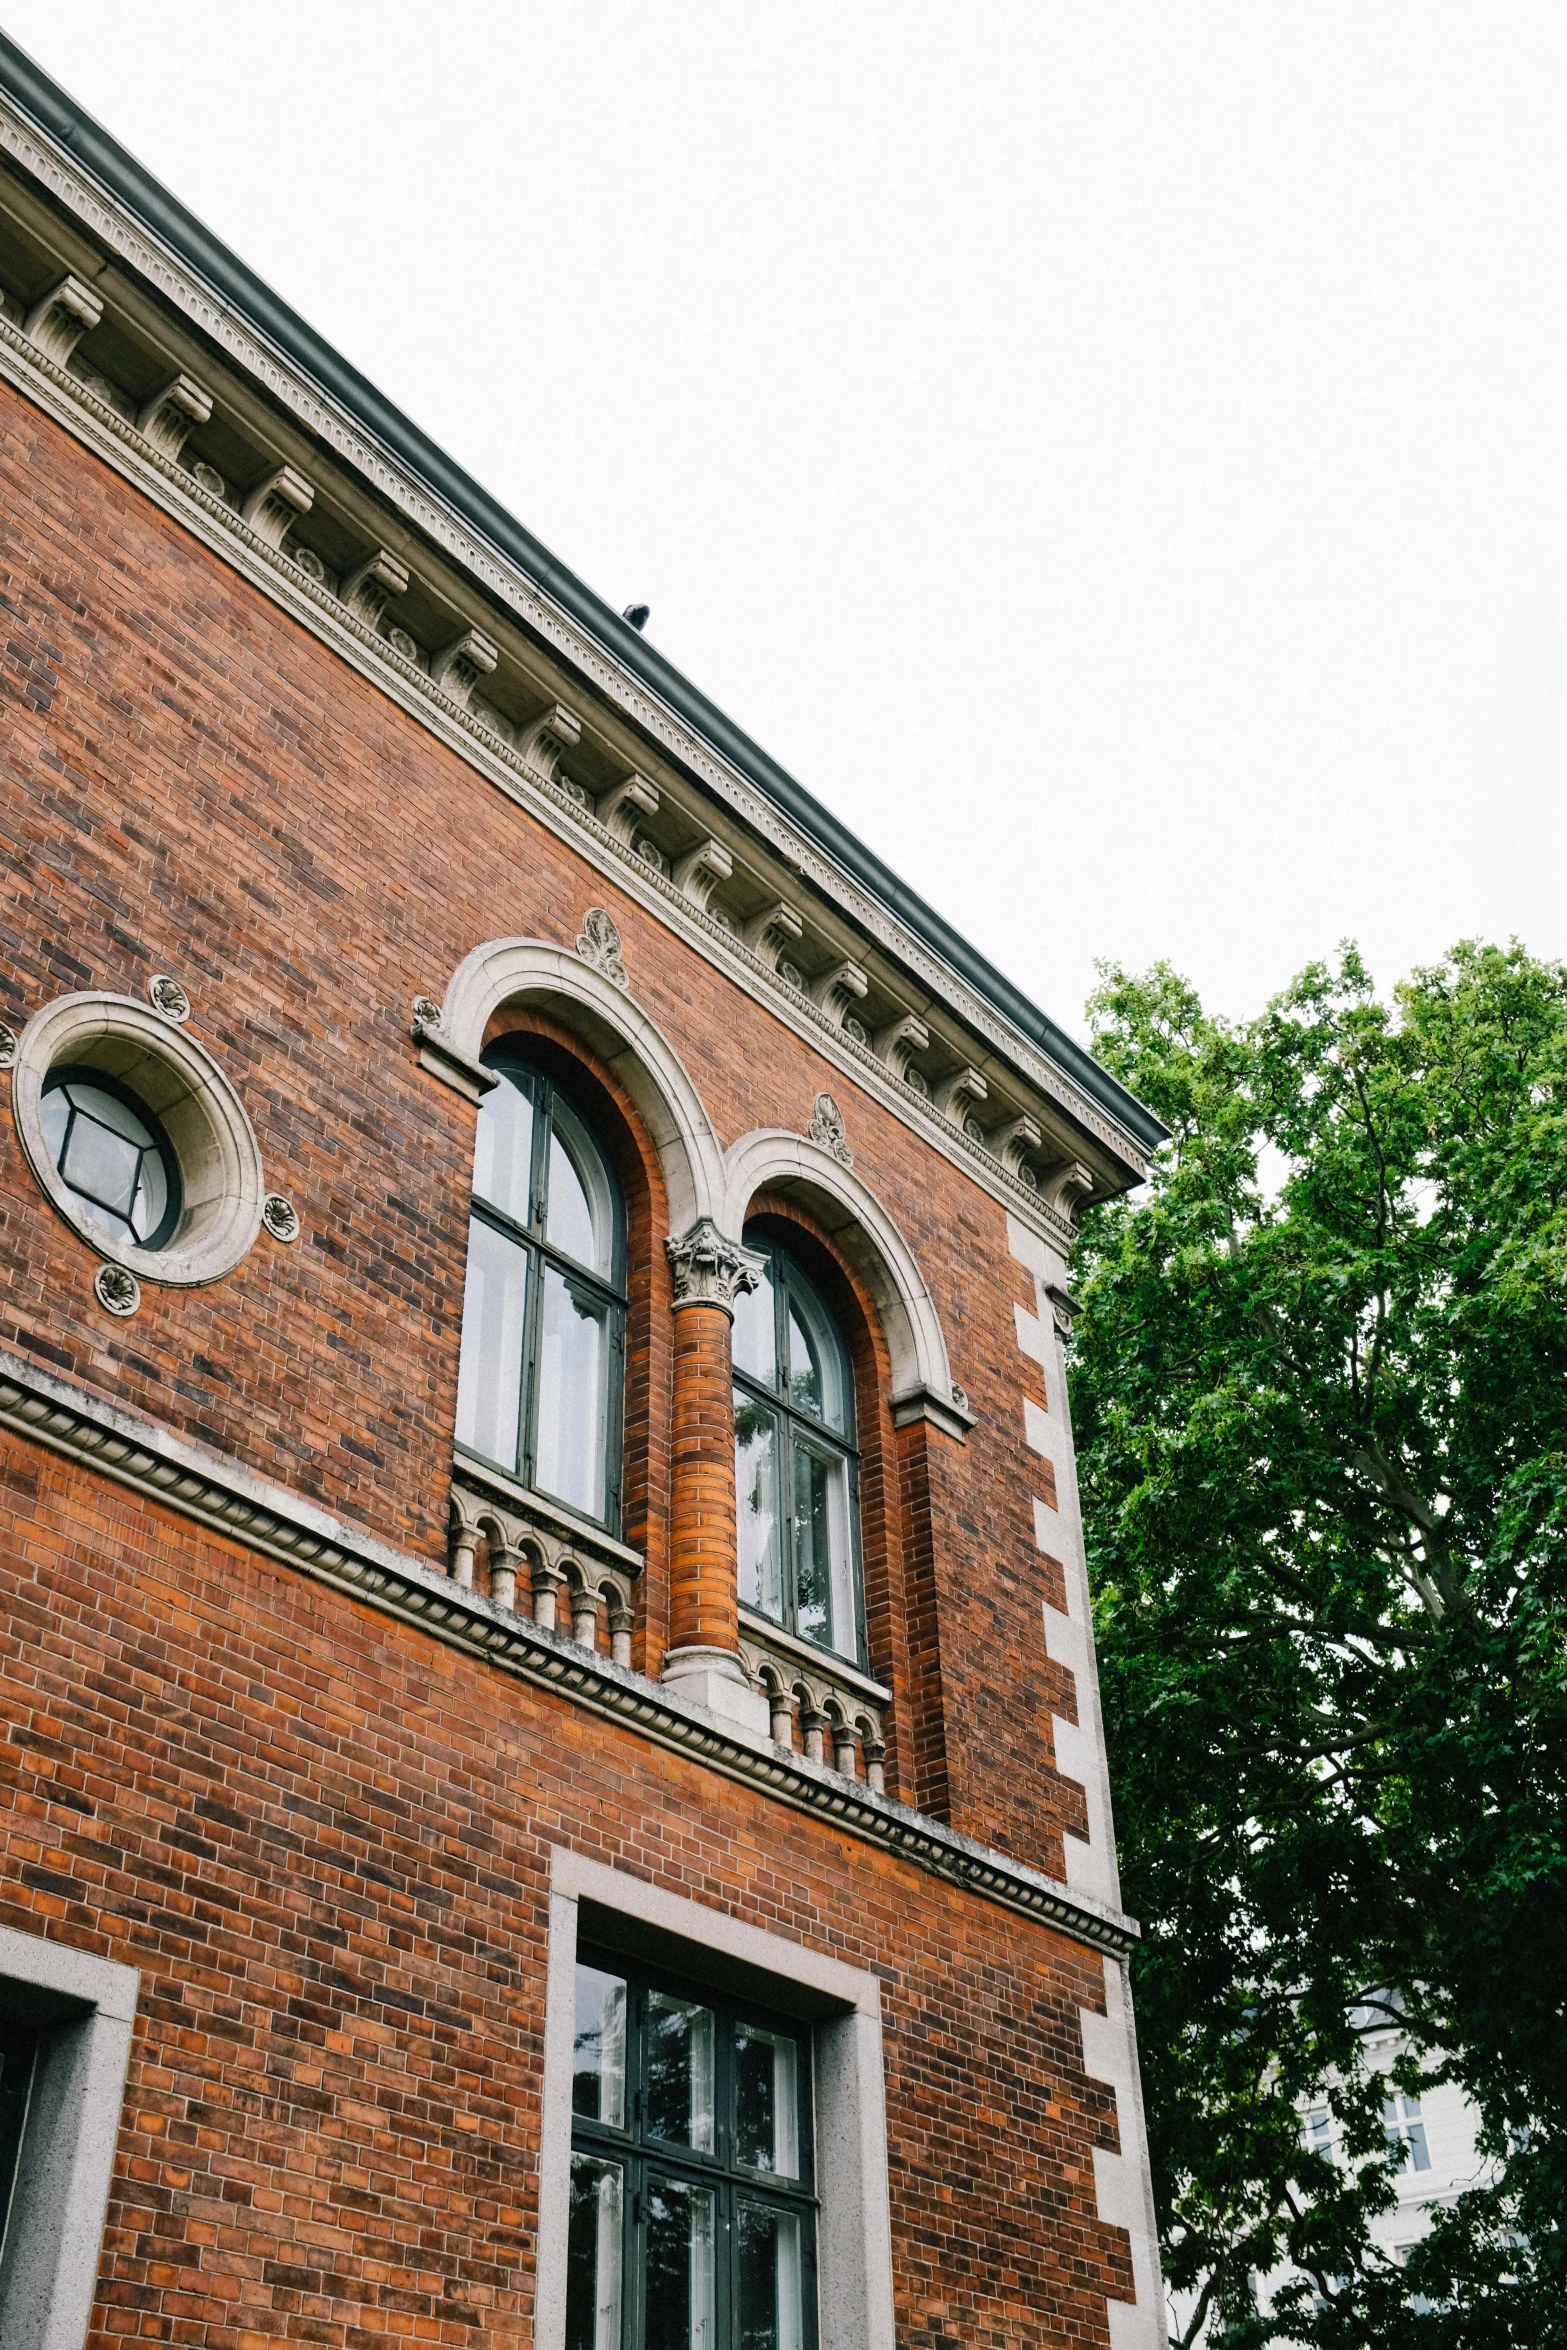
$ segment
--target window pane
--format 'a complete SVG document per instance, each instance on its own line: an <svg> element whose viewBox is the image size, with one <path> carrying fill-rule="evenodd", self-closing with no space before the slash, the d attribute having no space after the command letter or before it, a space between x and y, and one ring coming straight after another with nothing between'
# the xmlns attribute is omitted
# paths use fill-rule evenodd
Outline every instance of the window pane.
<svg viewBox="0 0 1567 2350"><path fill-rule="evenodd" d="M520 1072L502 1071L497 1085L484 1097L478 1116L475 1152L474 1193L523 1226L531 1224L530 1189L534 1112L527 1078Z"/></svg>
<svg viewBox="0 0 1567 2350"><path fill-rule="evenodd" d="M476 1216L471 1223L460 1361L457 1418L457 1441L474 1452L513 1472L517 1468L525 1307L529 1260L526 1252Z"/></svg>
<svg viewBox="0 0 1567 2350"><path fill-rule="evenodd" d="M711 2190L655 2177L649 2181L646 2253L646 2350L717 2350L715 2317L714 2198Z"/></svg>
<svg viewBox="0 0 1567 2350"><path fill-rule="evenodd" d="M738 2208L736 2350L803 2350L801 2251L799 2217L742 2200Z"/></svg>
<svg viewBox="0 0 1567 2350"><path fill-rule="evenodd" d="M650 2135L707 2153L714 2151L714 2015L707 2007L653 1992L648 2001L647 2042L647 2124Z"/></svg>
<svg viewBox="0 0 1567 2350"><path fill-rule="evenodd" d="M850 1422L845 1352L836 1327L812 1289L798 1272L790 1269L787 1337L789 1394L796 1408L847 1434Z"/></svg>
<svg viewBox="0 0 1567 2350"><path fill-rule="evenodd" d="M624 1980L584 1965L576 1966L576 1995L573 2112L616 2128L626 2127L626 2032L627 1992Z"/></svg>
<svg viewBox="0 0 1567 2350"><path fill-rule="evenodd" d="M801 1634L850 1657L857 1649L847 1490L848 1466L840 1457L823 1455L798 1440L793 1447L793 1528L796 1592L796 1628Z"/></svg>
<svg viewBox="0 0 1567 2350"><path fill-rule="evenodd" d="M779 1431L776 1415L738 1388L734 1394L739 1599L781 1622L783 1615L782 1552L777 1470Z"/></svg>
<svg viewBox="0 0 1567 2350"><path fill-rule="evenodd" d="M567 2350L621 2350L624 2186L621 2165L574 2153L572 2160L568 2238L566 2339Z"/></svg>
<svg viewBox="0 0 1567 2350"><path fill-rule="evenodd" d="M797 2089L797 2057L795 2040L741 2023L736 2034L736 2112L735 2161L741 2165L791 2178L798 2177Z"/></svg>
<svg viewBox="0 0 1567 2350"><path fill-rule="evenodd" d="M732 1344L734 1365L771 1389L778 1386L778 1366L776 1358L775 1307L770 1267L763 1275L756 1290L736 1297L734 1311Z"/></svg>
<svg viewBox="0 0 1567 2350"><path fill-rule="evenodd" d="M543 1294L534 1479L538 1488L595 1519L603 1519L605 1508L608 1375L610 1352L609 1308L548 1264L543 1269Z"/></svg>
<svg viewBox="0 0 1567 2350"><path fill-rule="evenodd" d="M60 1169L67 1184L128 1221L135 1194L143 1154L140 1145L103 1124L86 1108L77 1103Z"/></svg>
<svg viewBox="0 0 1567 2350"><path fill-rule="evenodd" d="M550 1139L546 1235L553 1248L608 1280L613 1270L614 1214L610 1178L597 1144L569 1105L555 1096Z"/></svg>

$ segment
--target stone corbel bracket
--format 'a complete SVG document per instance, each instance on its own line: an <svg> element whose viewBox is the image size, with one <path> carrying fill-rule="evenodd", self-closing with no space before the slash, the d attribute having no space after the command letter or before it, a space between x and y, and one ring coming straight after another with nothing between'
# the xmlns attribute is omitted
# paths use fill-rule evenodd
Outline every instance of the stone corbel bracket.
<svg viewBox="0 0 1567 2350"><path fill-rule="evenodd" d="M407 592L410 576L407 566L387 549L379 548L343 580L341 594L344 605L371 630L379 633L390 601Z"/></svg>
<svg viewBox="0 0 1567 2350"><path fill-rule="evenodd" d="M460 1049L443 1027L441 1009L431 998L420 996L413 1001L410 1034L419 1048L420 1066L476 1105L499 1081L496 1074Z"/></svg>
<svg viewBox="0 0 1567 2350"><path fill-rule="evenodd" d="M775 968L783 946L799 941L803 935L803 921L796 909L785 901L775 902L752 918L741 932L743 944L761 961Z"/></svg>
<svg viewBox="0 0 1567 2350"><path fill-rule="evenodd" d="M1075 1160L1068 1160L1052 1166L1041 1180L1040 1195L1046 1205L1074 1226L1081 1208L1094 1196L1095 1178L1087 1166Z"/></svg>
<svg viewBox="0 0 1567 2350"><path fill-rule="evenodd" d="M240 517L263 543L275 551L280 549L292 526L314 505L313 485L293 467L284 463L266 476L248 493L240 508Z"/></svg>
<svg viewBox="0 0 1567 2350"><path fill-rule="evenodd" d="M1083 1311L1081 1303L1064 1288L1057 1285L1047 1285L1045 1292L1058 1333L1067 1341L1071 1340L1076 1319Z"/></svg>
<svg viewBox="0 0 1567 2350"><path fill-rule="evenodd" d="M104 307L101 295L71 273L59 280L27 313L22 329L30 341L57 366L64 367L81 339L99 324Z"/></svg>
<svg viewBox="0 0 1567 2350"><path fill-rule="evenodd" d="M900 1082L909 1083L909 1063L911 1056L927 1049L930 1042L930 1031L923 1019L910 1011L898 1015L878 1031L872 1041L872 1050Z"/></svg>
<svg viewBox="0 0 1567 2350"><path fill-rule="evenodd" d="M214 404L212 393L194 378L181 371L160 389L138 414L137 428L150 445L172 463L178 463L190 430L209 421Z"/></svg>
<svg viewBox="0 0 1567 2350"><path fill-rule="evenodd" d="M850 958L843 958L811 982L808 990L811 1000L841 1023L854 1004L864 1000L870 990L868 976L859 964Z"/></svg>
<svg viewBox="0 0 1567 2350"><path fill-rule="evenodd" d="M468 710L478 684L496 669L499 659L499 648L480 629L468 628L431 659L429 672L432 682L463 710Z"/></svg>
<svg viewBox="0 0 1567 2350"><path fill-rule="evenodd" d="M633 849L643 819L657 815L662 804L661 795L655 785L642 775L634 772L610 788L598 801L595 811L598 821L627 849Z"/></svg>
<svg viewBox="0 0 1567 2350"><path fill-rule="evenodd" d="M520 758L541 778L559 788L565 788L565 780L559 772L559 760L580 742L582 729L580 720L565 705L556 703L519 733L517 748Z"/></svg>
<svg viewBox="0 0 1567 2350"><path fill-rule="evenodd" d="M936 1110L961 1128L972 1104L983 1103L988 1097L988 1084L979 1071L971 1066L964 1066L938 1082L933 1092Z"/></svg>
<svg viewBox="0 0 1567 2350"><path fill-rule="evenodd" d="M733 858L727 847L715 838L708 838L675 861L671 874L674 884L704 913L713 889L733 875Z"/></svg>
<svg viewBox="0 0 1567 2350"><path fill-rule="evenodd" d="M1021 1179L1031 1159L1043 1148L1043 1131L1032 1117L1022 1113L991 1133L986 1145L1009 1171Z"/></svg>

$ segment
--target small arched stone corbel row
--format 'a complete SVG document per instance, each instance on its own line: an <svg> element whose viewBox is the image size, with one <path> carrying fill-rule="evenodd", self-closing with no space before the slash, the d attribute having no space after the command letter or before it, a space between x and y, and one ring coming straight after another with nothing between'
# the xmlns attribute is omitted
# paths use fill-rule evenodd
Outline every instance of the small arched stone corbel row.
<svg viewBox="0 0 1567 2350"><path fill-rule="evenodd" d="M741 1646L741 1662L752 1684L767 1700L772 1740L779 1746L804 1753L808 1760L826 1764L850 1779L862 1778L875 1793L884 1793L885 1739L883 1733L884 1706L871 1701L847 1674L836 1676L825 1657L819 1669L806 1668L749 1622Z"/></svg>
<svg viewBox="0 0 1567 2350"><path fill-rule="evenodd" d="M582 1647L597 1650L599 1618L605 1619L611 1662L629 1668L634 1617L630 1576L625 1566L596 1554L595 1546L522 1504L506 1507L481 1488L466 1486L458 1477L452 1486L449 1570L455 1583L466 1590L476 1588L476 1559L481 1541L485 1547L489 1597L495 1606L526 1615L544 1631L565 1630L568 1617L572 1636Z"/></svg>

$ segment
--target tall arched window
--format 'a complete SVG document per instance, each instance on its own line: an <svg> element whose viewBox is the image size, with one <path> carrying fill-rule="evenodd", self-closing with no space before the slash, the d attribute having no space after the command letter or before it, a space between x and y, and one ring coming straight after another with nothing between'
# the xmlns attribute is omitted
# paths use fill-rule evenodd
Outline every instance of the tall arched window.
<svg viewBox="0 0 1567 2350"><path fill-rule="evenodd" d="M855 1662L862 1661L863 1640L853 1386L848 1351L832 1317L799 1264L772 1240L747 1232L746 1244L764 1257L767 1271L757 1290L737 1300L733 1332L740 1600L783 1626Z"/></svg>
<svg viewBox="0 0 1567 2350"><path fill-rule="evenodd" d="M605 1154L582 1116L547 1073L511 1040L504 1040L482 1056L500 1078L479 1109L458 1399L458 1446L612 1530L618 1528L624 1345L624 1221L619 1191Z"/></svg>

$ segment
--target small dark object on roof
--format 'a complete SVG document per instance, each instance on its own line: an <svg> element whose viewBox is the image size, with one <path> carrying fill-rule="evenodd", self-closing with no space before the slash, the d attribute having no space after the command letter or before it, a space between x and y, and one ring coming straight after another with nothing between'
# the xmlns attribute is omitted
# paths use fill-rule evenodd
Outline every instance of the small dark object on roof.
<svg viewBox="0 0 1567 2350"><path fill-rule="evenodd" d="M640 632L645 628L650 615L650 607L646 604L632 604L624 609L623 616L632 628Z"/></svg>

